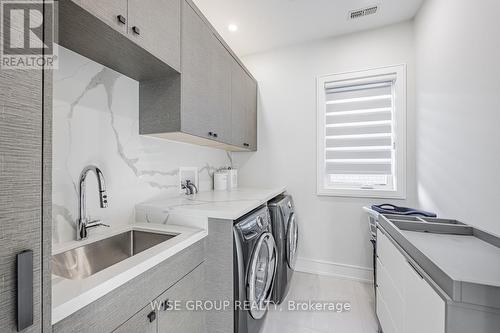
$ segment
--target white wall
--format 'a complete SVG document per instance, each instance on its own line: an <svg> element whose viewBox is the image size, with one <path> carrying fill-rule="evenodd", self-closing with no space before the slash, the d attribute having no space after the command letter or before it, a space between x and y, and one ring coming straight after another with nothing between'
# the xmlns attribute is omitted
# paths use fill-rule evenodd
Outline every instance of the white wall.
<svg viewBox="0 0 500 333"><path fill-rule="evenodd" d="M466 0L427 0L418 14L415 25L417 73L417 143L418 197L422 206L437 211L443 216L457 218L500 235L500 218L498 212L500 201L500 46L499 38L500 28L500 2L493 0L470 1Z"/></svg>
<svg viewBox="0 0 500 333"><path fill-rule="evenodd" d="M134 205L160 195L178 193L178 167L183 166L199 167L200 175L200 190L208 190L212 188L212 178L210 174L214 169L229 164L226 153L220 150L167 141L155 138L140 136L138 127L139 97L138 82L107 68L84 57L61 47L59 51L59 69L54 71L53 144L53 242L57 243L75 239L75 222L78 217L78 178L85 165L94 164L101 168L105 176L108 190L109 207L103 210L98 207L97 185L93 174L89 174L87 187L88 211L93 218L101 218L107 223L114 227L134 222ZM90 232L102 232L102 228Z"/></svg>
<svg viewBox="0 0 500 333"><path fill-rule="evenodd" d="M249 186L265 186L285 184L295 200L300 224L299 269L365 278L370 279L371 258L367 219L360 208L364 205L389 201L382 200L330 197L317 197L316 192L316 77L320 75L406 63L408 67L408 184L407 201L395 201L399 204L413 204L415 200L414 139L414 46L412 22L407 22L380 29L285 48L246 57L244 61L259 82L259 151L253 154L241 153L234 154L235 163L240 166L241 184Z"/></svg>

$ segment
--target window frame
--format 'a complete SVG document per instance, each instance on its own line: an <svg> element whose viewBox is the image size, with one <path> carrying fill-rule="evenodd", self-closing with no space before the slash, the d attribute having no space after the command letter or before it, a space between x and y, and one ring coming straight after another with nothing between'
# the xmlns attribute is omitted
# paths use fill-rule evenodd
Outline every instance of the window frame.
<svg viewBox="0 0 500 333"><path fill-rule="evenodd" d="M406 117L407 119L407 71L406 64L390 66L318 76L316 80L317 98L317 134L317 196L324 196L352 197L367 198L406 199L406 191L407 181L406 176L407 140L406 136L407 126ZM396 78L393 88L394 92L393 131L393 141L395 154L394 163L395 172L394 175L394 189L386 189L376 188L372 189L352 188L333 188L325 186L324 178L326 173L325 153L326 117L325 83L345 81L360 83L369 83L373 81L375 77L381 77L394 74Z"/></svg>

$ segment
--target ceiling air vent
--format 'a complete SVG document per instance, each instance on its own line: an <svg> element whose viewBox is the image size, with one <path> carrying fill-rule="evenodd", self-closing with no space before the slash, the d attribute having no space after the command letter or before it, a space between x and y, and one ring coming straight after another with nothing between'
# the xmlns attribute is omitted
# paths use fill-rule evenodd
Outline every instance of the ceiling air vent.
<svg viewBox="0 0 500 333"><path fill-rule="evenodd" d="M349 18L351 19L355 19L370 15L375 14L378 10L379 7L377 5L373 5L375 6L372 6L356 10L353 10L349 12Z"/></svg>

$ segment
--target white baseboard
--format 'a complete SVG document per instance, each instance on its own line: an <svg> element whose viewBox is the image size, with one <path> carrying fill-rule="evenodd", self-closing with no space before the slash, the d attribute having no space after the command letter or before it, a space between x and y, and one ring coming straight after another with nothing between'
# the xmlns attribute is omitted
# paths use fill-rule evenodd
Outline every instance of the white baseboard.
<svg viewBox="0 0 500 333"><path fill-rule="evenodd" d="M304 258L298 257L296 263L295 270L301 272L343 278L366 282L373 282L373 269L371 268L337 263L321 260Z"/></svg>

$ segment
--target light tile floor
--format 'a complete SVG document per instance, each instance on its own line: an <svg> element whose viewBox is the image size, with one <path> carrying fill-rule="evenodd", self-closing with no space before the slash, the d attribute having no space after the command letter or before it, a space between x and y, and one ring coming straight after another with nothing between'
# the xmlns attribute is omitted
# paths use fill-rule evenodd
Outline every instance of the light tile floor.
<svg viewBox="0 0 500 333"><path fill-rule="evenodd" d="M279 306L271 309L267 316L262 333L326 333L378 333L378 327L374 309L374 300L373 285L369 283L364 283L346 279L296 272L293 277L289 293L283 303ZM289 311L289 301L296 301L301 302L310 300L316 302L348 302L351 306L351 311L339 313L324 311Z"/></svg>

